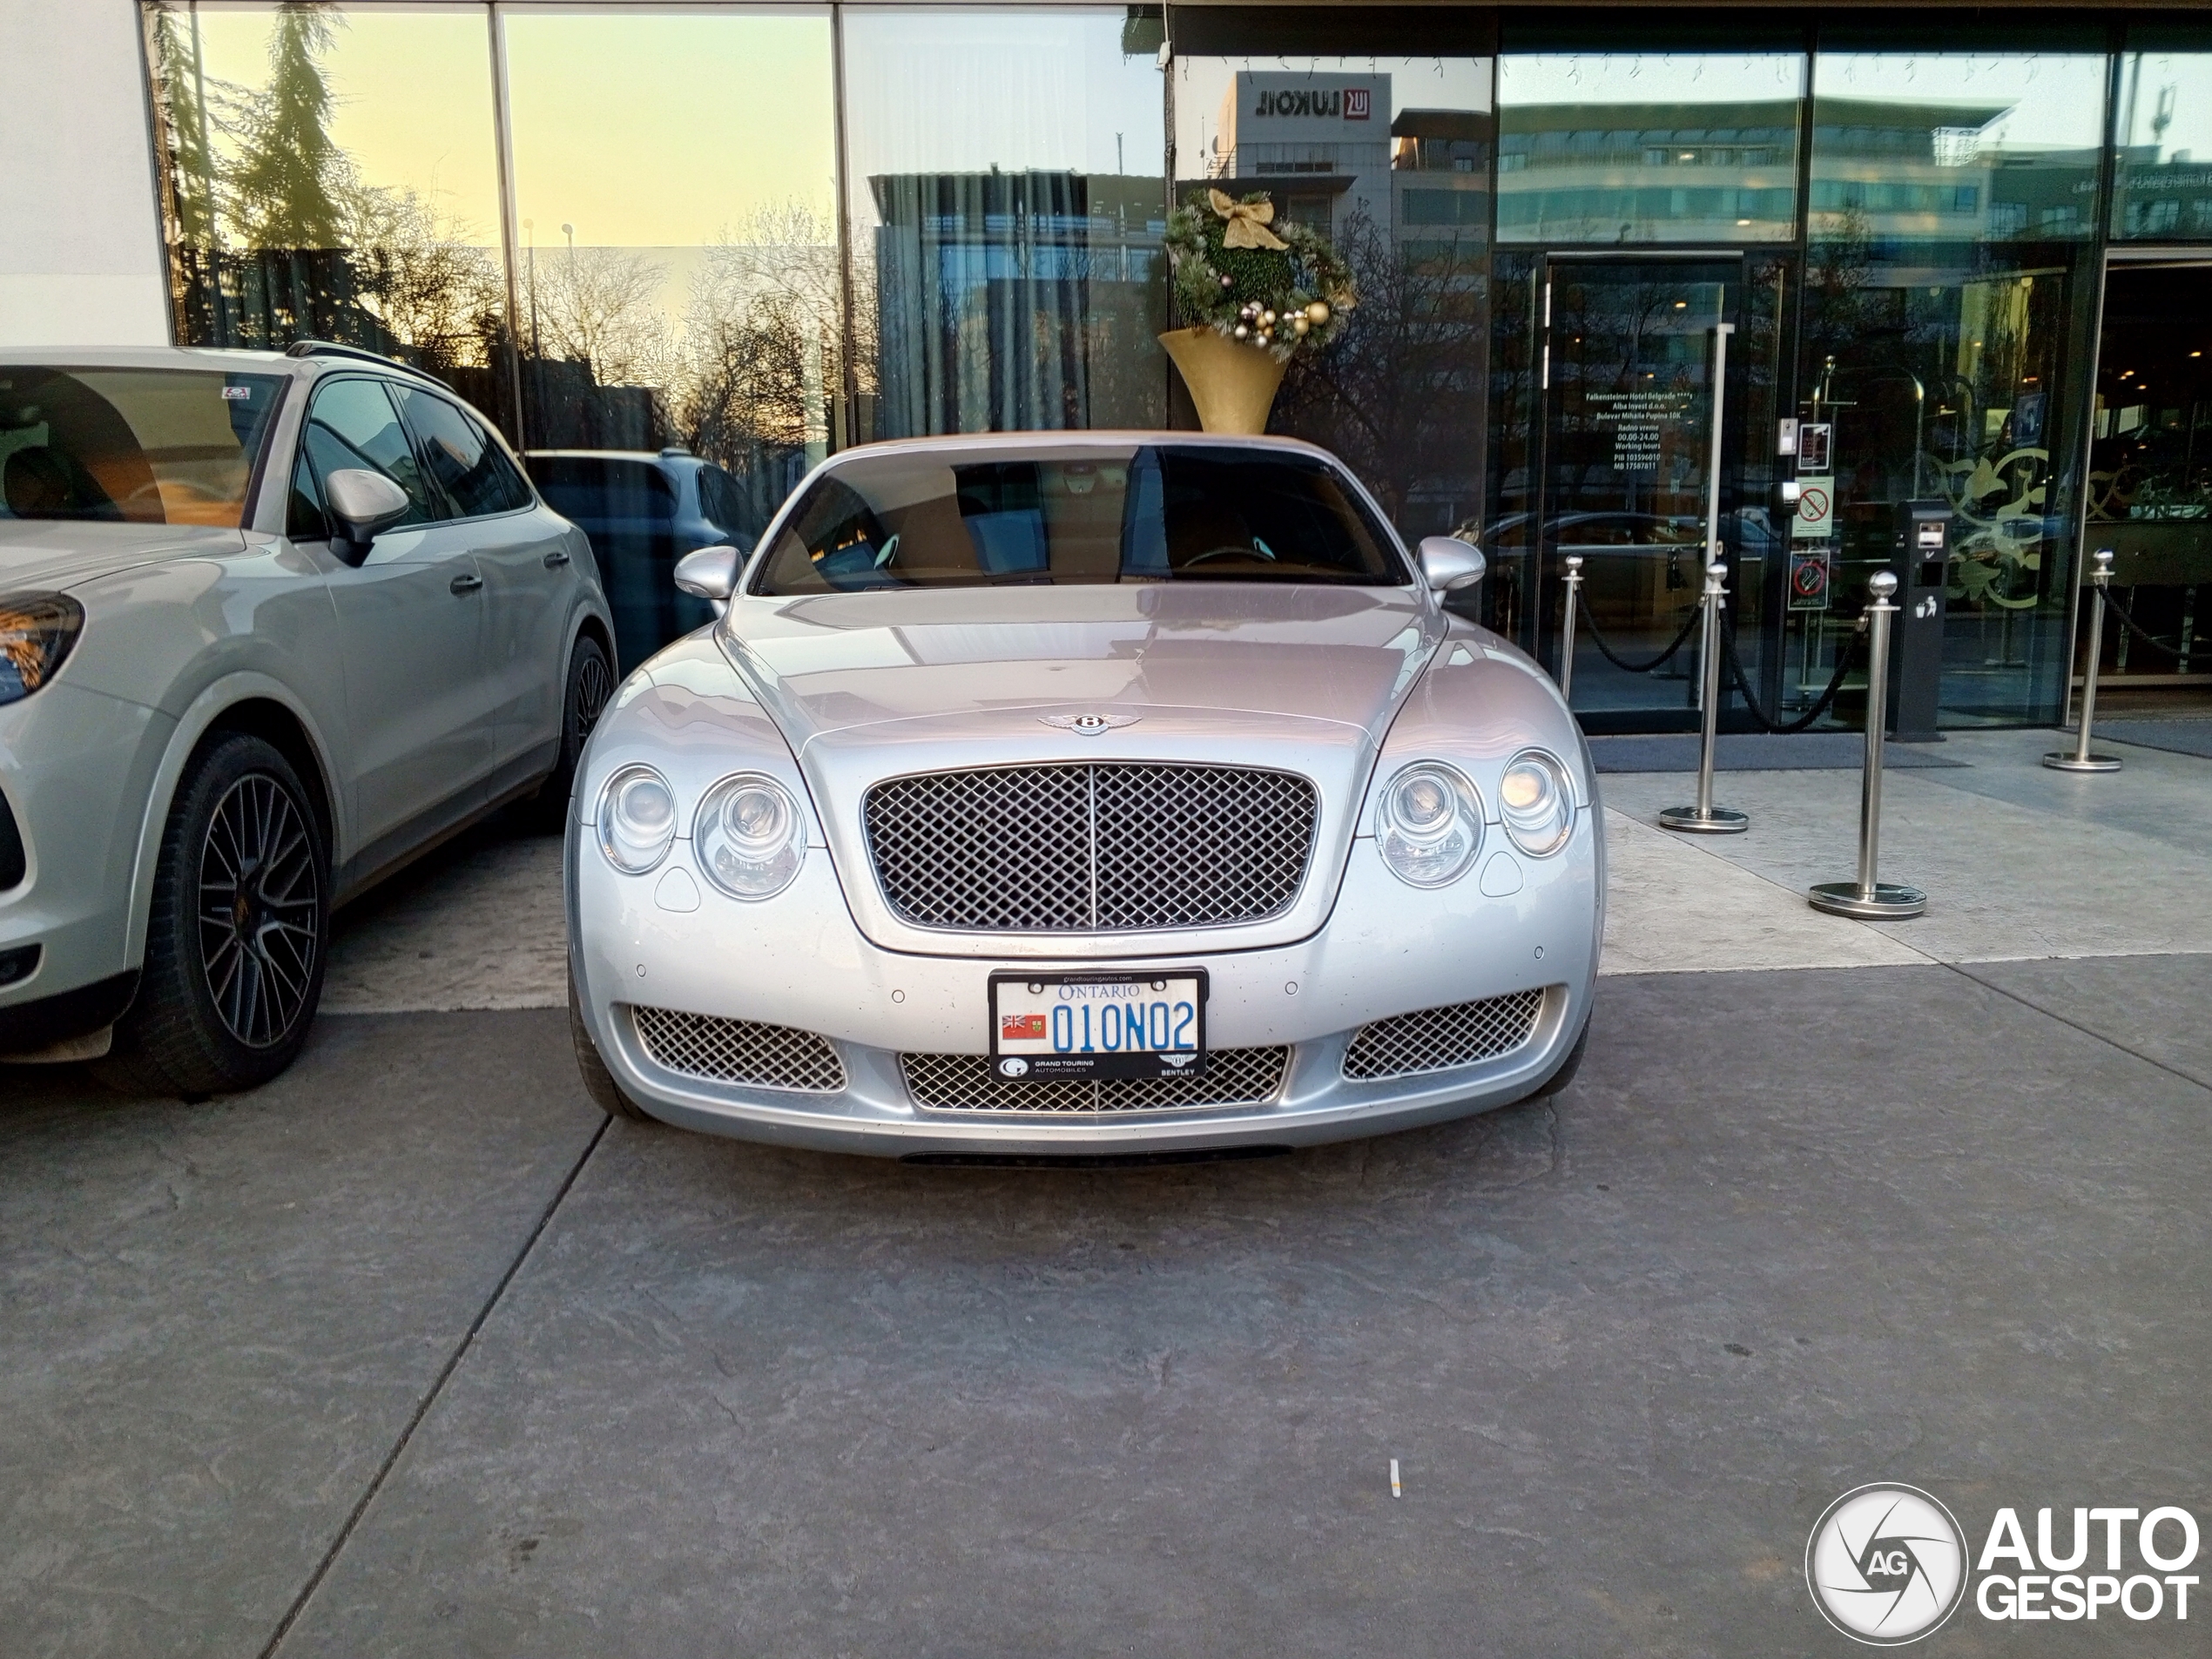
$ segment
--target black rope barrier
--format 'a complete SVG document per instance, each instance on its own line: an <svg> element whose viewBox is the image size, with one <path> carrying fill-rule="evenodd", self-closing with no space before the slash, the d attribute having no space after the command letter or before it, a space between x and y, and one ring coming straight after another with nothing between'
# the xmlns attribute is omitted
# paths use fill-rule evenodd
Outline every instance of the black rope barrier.
<svg viewBox="0 0 2212 1659"><path fill-rule="evenodd" d="M1722 630L1725 662L1733 677L1744 704L1754 722L1769 733L1786 735L1805 732L1828 711L1841 689L1849 671L1858 657L1859 643L1865 637L1864 618L1839 651L1831 679L1817 701L1797 718L1784 724L1770 717L1758 706L1749 680L1737 656L1735 628L1725 624Z"/></svg>
<svg viewBox="0 0 2212 1659"><path fill-rule="evenodd" d="M1695 631L1702 613L1701 609L1693 609L1681 631L1670 644L1656 658L1642 664L1631 664L1621 657L1605 640L1590 616L1586 611L1580 618L1580 623L1607 660L1623 671L1633 674L1648 674L1655 671L1676 656Z"/></svg>
<svg viewBox="0 0 2212 1659"><path fill-rule="evenodd" d="M2189 653L2186 644L2182 646L2169 646L2158 640L2134 619L2128 610L2118 601L2111 597L2107 588L2100 586L2093 590L2106 608L2117 617L2128 631L2145 644L2168 657L2179 660Z"/></svg>

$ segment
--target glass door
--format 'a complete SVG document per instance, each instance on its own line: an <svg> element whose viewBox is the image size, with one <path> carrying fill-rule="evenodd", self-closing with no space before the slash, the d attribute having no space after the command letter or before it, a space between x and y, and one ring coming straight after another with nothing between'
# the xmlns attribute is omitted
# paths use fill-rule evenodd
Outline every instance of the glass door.
<svg viewBox="0 0 2212 1659"><path fill-rule="evenodd" d="M1541 658L1555 663L1563 560L1580 556L1583 578L1573 685L1573 703L1590 729L1665 730L1696 723L1699 644L1694 632L1651 672L1634 672L1666 651L1691 624L1701 595L1713 425L1715 324L1737 322L1744 275L1740 258L1550 258L1543 273L1538 338L1541 451L1534 536L1521 538L1537 556L1538 602L1527 617ZM1730 337L1728 382L1743 384L1742 341ZM1722 478L1723 511L1733 502L1733 478ZM1732 408L1726 426L1741 430Z"/></svg>

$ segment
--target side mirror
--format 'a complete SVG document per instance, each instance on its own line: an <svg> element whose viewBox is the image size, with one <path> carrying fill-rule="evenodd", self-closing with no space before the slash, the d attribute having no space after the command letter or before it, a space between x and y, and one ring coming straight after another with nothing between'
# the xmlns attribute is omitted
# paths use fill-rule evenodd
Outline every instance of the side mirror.
<svg viewBox="0 0 2212 1659"><path fill-rule="evenodd" d="M673 583L681 592L711 602L718 617L723 614L736 586L743 556L736 547L725 543L699 548L679 559L673 569Z"/></svg>
<svg viewBox="0 0 2212 1659"><path fill-rule="evenodd" d="M389 477L368 469L347 469L333 472L325 482L326 498L331 514L357 551L355 562L364 556L376 534L407 515L412 503L404 490Z"/></svg>
<svg viewBox="0 0 2212 1659"><path fill-rule="evenodd" d="M1432 536L1422 539L1418 552L1423 577L1431 590L1440 592L1455 591L1481 582L1487 571L1486 557L1477 547L1453 536Z"/></svg>

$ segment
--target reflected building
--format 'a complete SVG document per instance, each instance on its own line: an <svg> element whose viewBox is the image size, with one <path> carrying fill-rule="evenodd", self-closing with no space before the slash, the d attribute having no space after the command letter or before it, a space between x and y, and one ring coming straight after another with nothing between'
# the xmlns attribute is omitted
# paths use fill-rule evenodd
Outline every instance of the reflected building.
<svg viewBox="0 0 2212 1659"><path fill-rule="evenodd" d="M867 181L875 210L876 400L860 437L968 431L1152 426L1164 420L1164 389L1157 376L1143 372L1154 337L1166 324L1161 271L1166 212L1158 178L994 172L877 175Z"/></svg>

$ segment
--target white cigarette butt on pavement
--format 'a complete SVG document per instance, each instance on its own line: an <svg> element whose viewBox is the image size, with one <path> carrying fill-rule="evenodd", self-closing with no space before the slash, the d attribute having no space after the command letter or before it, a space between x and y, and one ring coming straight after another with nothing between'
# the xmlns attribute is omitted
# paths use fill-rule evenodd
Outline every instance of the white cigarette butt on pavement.
<svg viewBox="0 0 2212 1659"><path fill-rule="evenodd" d="M1390 1483L1392 1494L1394 1499L1401 1497L1402 1494L1399 1460L1393 1458L1390 1462Z"/></svg>

